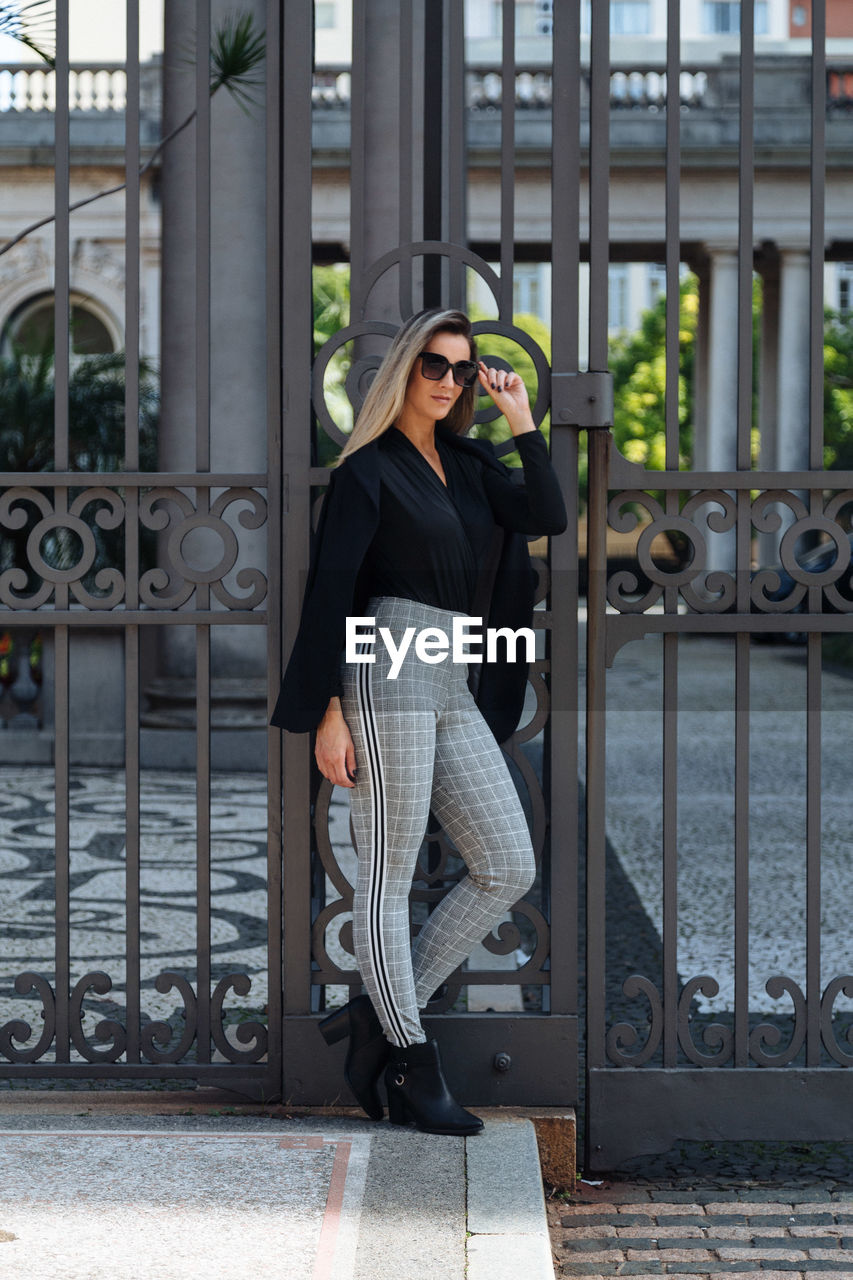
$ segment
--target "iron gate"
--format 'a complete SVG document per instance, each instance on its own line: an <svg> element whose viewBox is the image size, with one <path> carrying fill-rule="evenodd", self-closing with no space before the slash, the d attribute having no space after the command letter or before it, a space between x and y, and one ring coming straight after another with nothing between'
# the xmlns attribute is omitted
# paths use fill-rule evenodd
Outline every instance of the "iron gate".
<svg viewBox="0 0 853 1280"><path fill-rule="evenodd" d="M353 4L349 253L352 305L350 321L317 352L309 384L310 338L303 323L311 304L311 141L309 131L311 4L303 0L285 5L284 242L284 365L306 373L288 380L283 446L287 507L284 582L297 585L306 579L311 509L329 474L318 462L336 452L347 437L326 396L330 368L340 352L347 351L345 391L356 412L370 378L400 321L425 306L464 306L476 276L488 294L492 317L475 323L481 352L497 337L514 344L536 370L535 420L542 424L551 407L552 388L560 387L557 420L570 422L570 379L552 380L547 352L513 321L515 105L516 101L515 4L504 5L502 24L499 235L488 246L470 247L467 218L469 159L464 52L464 6L440 0ZM552 785L551 760L574 776L577 756L575 615L576 611L575 518L570 514L572 533L553 541L550 570L564 585L553 593L546 564L538 562L541 643L522 724L505 748L530 817L539 873L536 887L487 942L481 960L450 978L446 994L427 1020L464 1098L484 1104L566 1104L576 1093L577 1031L575 938L577 789ZM317 1052L316 1021L332 987L337 1002L361 989L348 930L354 879L344 810L334 808L331 786L324 781L315 795L312 825L310 742L284 735L285 873L284 1079L286 1097L307 1103L332 1100L340 1094L340 1058ZM439 829L430 831L421 852L412 898L414 926L465 870ZM559 217L574 178L571 112L554 120L554 204ZM571 369L578 328L568 308L554 306L551 360ZM552 447L571 504L576 490L577 440L569 431L552 432ZM577 277L577 239L568 234L555 249L555 261L569 282ZM301 591L285 591L284 647L287 652L297 628ZM510 1009L482 996L482 989L517 993ZM479 988L485 1010L473 1012L473 988ZM480 410L480 431L499 415ZM305 430L313 411L318 426L314 440ZM563 643L548 644L557 627ZM569 65L571 46L560 55ZM509 454L511 440L497 450Z"/></svg>
<svg viewBox="0 0 853 1280"><path fill-rule="evenodd" d="M587 1168L607 1169L634 1155L668 1149L677 1138L825 1139L850 1137L849 1017L837 1003L853 989L843 949L820 962L830 893L821 891L822 841L831 837L822 801L822 635L850 633L850 471L824 471L823 337L825 248L834 249L824 194L839 137L827 89L825 5L812 5L811 54L798 65L797 114L785 140L804 171L797 199L801 230L794 246L762 244L770 215L762 188L774 163L765 114L773 103L756 92L755 4L741 0L738 61L731 65L729 148L737 147L736 239L711 248L713 280L683 235L684 148L691 135L690 113L681 110L680 5L669 0L665 117L666 409L665 469L656 472L621 457L606 430L589 435L589 561L586 771L587 841ZM695 413L693 458L685 461L679 435L679 263L692 255L699 275L700 321L718 354L731 330L729 376L714 381L711 350L705 349L706 419ZM644 861L656 931L640 969L638 939L615 954L604 932L607 906L625 850L633 867ZM633 833L623 821L619 858L608 846L608 789L628 793L607 765L608 743L624 765L631 753L614 750L621 734L640 733L635 750L654 754L653 823L635 806ZM645 637L658 637L654 673L642 718L608 702L607 686L628 646ZM602 173L597 220L605 257L607 137L604 101L604 18L594 35L590 169ZM703 650L727 667L724 706L704 704L704 756L696 751L685 672ZM755 640L805 634L805 664L776 662L776 679L789 683L776 720L765 718L772 703L759 681ZM762 351L778 339L778 364L761 359L761 455L753 449L753 269L763 272ZM760 828L771 820L766 783L777 747L770 797L794 813L781 843L767 851ZM719 917L716 968L685 969L684 957L701 950L685 929L711 933ZM642 528L633 565L608 563L607 535L636 528ZM656 535L667 530L684 540L688 552L677 566L662 562L652 549ZM801 725L796 756L768 739L765 725ZM720 799L697 830L691 790L709 788ZM725 910L709 900L701 911L692 879L724 886ZM701 860L725 860L714 881L702 881ZM835 550L819 564L807 557L823 539ZM724 766L725 777L710 785L700 770ZM604 360L604 325L591 323ZM782 296L771 265L782 259ZM794 102L776 91L777 112Z"/></svg>
<svg viewBox="0 0 853 1280"><path fill-rule="evenodd" d="M55 38L55 67L15 72L28 85L3 122L9 146L17 124L39 138L28 176L53 169L53 214L3 247L22 282L53 295L53 431L42 458L2 476L0 620L12 657L4 672L25 711L36 709L46 728L26 732L27 715L3 730L4 835L3 1026L0 1030L0 1076L5 1080L194 1080L266 1098L281 1095L281 833L278 736L264 727L280 670L279 266L279 5L255 6L256 32L266 24L266 79L255 83L248 127L256 166L261 292L252 300L263 375L255 393L235 374L246 403L238 434L224 419L216 388L227 380L221 361L248 349L234 333L225 351L211 298L240 255L222 254L223 157L211 148L243 119L236 104L215 99L208 56L213 31L210 4L166 7L165 140L160 144L159 77L141 84L138 0L127 0L127 59L105 91L96 71L69 65L69 5L57 4L55 33L39 27L37 43ZM151 279L142 274L156 249L151 222L159 201L165 209L162 282L165 294L158 457L143 456L141 404L154 374L140 356L141 324L155 325ZM95 273L103 287L121 281L125 314L112 316L124 349L85 363L71 319L95 305L84 288ZM229 664L251 650L267 671L247 735L224 726L210 688L238 713L229 676L238 676L245 703L247 663ZM104 192L74 172L81 156L112 159L123 152L123 182ZM53 754L53 787L14 767L25 759L23 743ZM25 686L36 632L45 651L42 697L29 701ZM21 422L3 421L4 450L38 430L34 394ZM100 199L111 201L100 248L77 211ZM84 377L103 414L81 436L80 383ZM247 775L239 753L257 746L269 747L269 790L263 765ZM15 375L30 391L44 353L30 352ZM106 420L104 385L123 390L121 417ZM224 885L253 895L251 928L240 898L217 899ZM20 953L40 960L17 973L12 966ZM81 722L92 732L81 760ZM125 243L122 260L108 246L117 237ZM101 756L92 764L93 741L102 737ZM251 957L228 942L237 936Z"/></svg>
<svg viewBox="0 0 853 1280"><path fill-rule="evenodd" d="M222 972L212 962L211 800L217 785L211 687L218 633L265 631L269 699L296 629L313 513L346 425L325 390L334 367L355 409L390 332L420 305L464 305L479 289L492 313L476 322L482 347L507 339L529 358L537 386L535 420L547 427L571 522L539 563L540 647L523 724L506 748L531 819L540 872L535 890L487 945L488 958L454 977L444 1005L463 1004L471 988L517 992L512 1011L439 1010L430 1022L468 1101L568 1105L577 1099L578 541L579 428L588 437L586 749L587 1167L604 1167L682 1136L847 1136L850 1048L835 1006L853 987L846 974L821 974L821 634L848 631L848 516L853 474L822 471L822 278L825 242L824 173L835 126L825 89L843 82L825 60L824 6L815 5L807 81L808 243L782 247L808 269L809 396L788 450L755 467L752 452L752 268L763 269L768 304L775 247L760 240L754 205L757 156L754 0L742 0L738 64L717 68L681 65L679 0L667 0L667 68L610 66L608 5L565 0L553 6L550 60L531 69L516 59L516 2L502 4L499 66L465 68L462 6L448 0L354 3L350 133L335 155L350 155L350 323L316 354L312 349L312 3L265 4L266 79L262 232L265 373L264 465L226 466L211 414L213 291L221 285L211 267L211 109L208 67L198 62L190 101L199 158L191 166L196 207L170 251L195 263L191 290L178 283L174 307L190 304L191 410L156 472L140 466L138 362L127 359L123 469L110 473L71 466L68 411L70 290L73 279L67 13L58 5L55 131L55 469L6 474L0 516L6 534L28 525L27 566L0 579L3 624L51 634L55 677L55 968L16 977L14 997L30 1010L0 1031L3 1078L191 1078L311 1104L338 1097L339 1063L317 1048L316 1018L357 986L346 919L352 891L344 812L326 784L316 789L307 739L268 735L267 956L268 1021L256 1005L229 1019L224 1001L247 994L249 979L221 948ZM751 1014L749 792L751 636L806 632L805 971L763 974L768 997L792 1002L787 1024ZM690 664L692 636L730 637L734 720L731 843L733 999L729 1017L707 1012L720 980L679 967L679 800L691 778L679 772L680 677ZM122 633L125 831L124 1005L113 975L80 971L74 951L73 749L69 673L78 634L115 627ZM191 666L196 859L191 962L151 976L142 963L140 707L147 650L154 635L191 635L190 647L162 645L184 680ZM606 751L621 731L606 721L609 664L647 635L660 636L661 836L644 853L660 869L660 967L647 971L609 949L604 924L617 851L608 847ZM666 267L665 458L661 471L627 461L611 446L612 395L608 370L608 266L633 250L614 233L610 163L655 169L662 230L647 234L643 254ZM737 139L736 239L717 246L686 230L682 180L688 141L716 131L720 154ZM142 164L154 148L141 132L137 0L127 0L125 350L139 350ZM688 261L700 278L706 412L687 471L679 434L679 275ZM523 258L551 262L550 352L513 321L513 275ZM548 130L532 161L550 201L550 238L518 242L519 149L533 145L532 109ZM431 830L413 896L415 923L459 873L451 845ZM627 532L642 518L635 565L608 566L608 532ZM836 563L817 574L802 566L800 542L834 539ZM98 530L119 530L122 557L95 582ZM794 583L787 592L750 556L757 532ZM736 319L733 378L709 379L717 347ZM675 568L656 557L657 536L677 533L693 557ZM46 554L55 529L80 539L70 566ZM722 453L711 448L709 395L728 431ZM581 261L589 266L588 343L582 339ZM210 5L196 4L198 48L210 44ZM151 986L179 1009L147 1017ZM173 396L186 389L186 368L172 358ZM479 190L490 179L498 208L485 216ZM260 527L269 535L262 553L248 536ZM196 556L183 546L193 532L203 538Z"/></svg>

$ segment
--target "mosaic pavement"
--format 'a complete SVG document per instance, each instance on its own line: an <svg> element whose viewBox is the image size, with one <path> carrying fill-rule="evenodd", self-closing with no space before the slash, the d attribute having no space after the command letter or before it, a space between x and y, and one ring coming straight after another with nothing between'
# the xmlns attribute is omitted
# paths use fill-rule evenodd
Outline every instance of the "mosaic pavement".
<svg viewBox="0 0 853 1280"><path fill-rule="evenodd" d="M122 1016L125 988L125 801L123 772L103 769L74 769L71 776L70 909L72 983L93 970L104 970L113 981L108 999L84 1001L84 1031L91 1041L95 1023L105 1016ZM17 973L32 969L52 981L54 969L54 806L52 769L37 767L5 768L0 795L0 1026L10 1018L39 1019L40 1002L15 995L12 984ZM140 931L143 1022L153 1019L169 1020L175 1013L176 993L161 994L153 987L156 976L172 969L195 981L196 836L194 776L147 770L141 776L141 824ZM253 984L244 1002L256 1014L266 1005L266 779L254 774L214 774L211 786L211 957L214 982L231 972L245 972Z"/></svg>

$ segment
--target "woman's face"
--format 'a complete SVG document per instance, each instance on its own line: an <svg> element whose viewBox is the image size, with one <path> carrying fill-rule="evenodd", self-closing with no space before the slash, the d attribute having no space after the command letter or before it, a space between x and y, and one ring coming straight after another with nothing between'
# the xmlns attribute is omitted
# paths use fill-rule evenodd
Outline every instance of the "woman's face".
<svg viewBox="0 0 853 1280"><path fill-rule="evenodd" d="M409 378L404 404L407 409L421 417L439 420L446 417L464 389L454 383L452 369L448 368L442 378L436 381L425 378L422 372L422 361L416 358ZM433 335L425 345L424 350L445 356L451 365L458 361L471 359L471 352L468 340L464 335L450 332L440 332Z"/></svg>

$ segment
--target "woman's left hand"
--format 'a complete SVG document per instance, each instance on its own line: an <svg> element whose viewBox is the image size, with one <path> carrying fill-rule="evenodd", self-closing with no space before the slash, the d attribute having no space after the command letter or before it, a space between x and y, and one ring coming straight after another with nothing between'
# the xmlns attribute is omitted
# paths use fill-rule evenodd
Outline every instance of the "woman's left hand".
<svg viewBox="0 0 853 1280"><path fill-rule="evenodd" d="M483 360L478 361L480 383L484 391L489 394L506 418L513 436L536 429L532 418L526 387L520 376L514 372L487 366Z"/></svg>

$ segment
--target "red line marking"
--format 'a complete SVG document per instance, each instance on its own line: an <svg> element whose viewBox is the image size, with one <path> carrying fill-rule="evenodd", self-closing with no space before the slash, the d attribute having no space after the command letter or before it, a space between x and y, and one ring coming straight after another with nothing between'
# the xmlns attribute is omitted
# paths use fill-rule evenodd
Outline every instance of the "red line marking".
<svg viewBox="0 0 853 1280"><path fill-rule="evenodd" d="M329 1140L336 1142L337 1148L333 1165L312 1280L332 1280L332 1267L339 1229L347 1173L352 1143L347 1140Z"/></svg>

